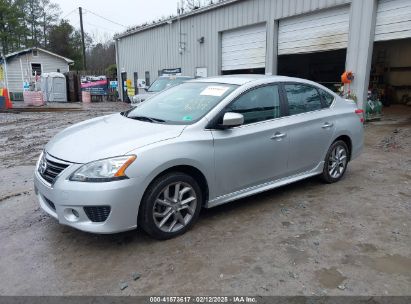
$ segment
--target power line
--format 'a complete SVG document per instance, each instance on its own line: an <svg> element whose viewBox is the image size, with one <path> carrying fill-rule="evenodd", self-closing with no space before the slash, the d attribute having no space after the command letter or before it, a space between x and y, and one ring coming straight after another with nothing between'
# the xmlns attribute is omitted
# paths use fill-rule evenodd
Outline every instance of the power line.
<svg viewBox="0 0 411 304"><path fill-rule="evenodd" d="M67 14L62 18L60 19L65 19L66 18L77 10L77 8L74 9Z"/></svg>
<svg viewBox="0 0 411 304"><path fill-rule="evenodd" d="M123 27L126 28L128 27L126 26L111 20L98 14L91 11L87 9L83 9L86 11L96 16L112 23Z"/></svg>
<svg viewBox="0 0 411 304"><path fill-rule="evenodd" d="M115 30L106 28L98 25L87 22L83 22L86 23L88 25L92 26L98 29L103 29L110 32L115 32Z"/></svg>

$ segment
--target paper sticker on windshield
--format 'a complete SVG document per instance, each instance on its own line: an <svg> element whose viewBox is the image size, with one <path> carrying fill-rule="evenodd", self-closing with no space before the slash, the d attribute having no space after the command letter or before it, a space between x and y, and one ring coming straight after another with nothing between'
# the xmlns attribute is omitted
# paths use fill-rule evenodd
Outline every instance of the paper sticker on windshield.
<svg viewBox="0 0 411 304"><path fill-rule="evenodd" d="M223 95L229 88L230 87L220 86L209 86L200 93L200 95L210 96L214 96L219 97Z"/></svg>
<svg viewBox="0 0 411 304"><path fill-rule="evenodd" d="M183 121L191 121L192 119L192 117L190 116L184 116L183 119Z"/></svg>

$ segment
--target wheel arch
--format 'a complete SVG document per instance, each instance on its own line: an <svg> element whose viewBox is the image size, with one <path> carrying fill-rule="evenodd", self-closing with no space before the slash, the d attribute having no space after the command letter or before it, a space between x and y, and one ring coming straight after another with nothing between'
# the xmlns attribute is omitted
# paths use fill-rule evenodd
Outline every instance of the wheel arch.
<svg viewBox="0 0 411 304"><path fill-rule="evenodd" d="M144 193L143 198L146 194L147 190L154 181L160 177L166 174L173 172L180 172L189 175L195 179L199 186L201 190L203 197L203 207L209 199L209 185L204 173L196 167L191 165L183 165L175 165L167 168L156 174L150 181Z"/></svg>
<svg viewBox="0 0 411 304"><path fill-rule="evenodd" d="M345 135L339 135L333 142L333 143L339 140L342 140L347 146L349 151L348 152L348 160L351 160L352 152L352 142L351 138L347 135L343 134Z"/></svg>

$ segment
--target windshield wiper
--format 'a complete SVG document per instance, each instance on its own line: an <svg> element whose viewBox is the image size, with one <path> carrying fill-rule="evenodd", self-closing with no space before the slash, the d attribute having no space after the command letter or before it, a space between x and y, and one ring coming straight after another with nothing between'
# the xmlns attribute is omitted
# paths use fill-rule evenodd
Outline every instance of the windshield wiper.
<svg viewBox="0 0 411 304"><path fill-rule="evenodd" d="M127 117L133 119L137 120L150 122L155 123L162 123L166 121L161 119L149 117L143 116L129 116Z"/></svg>

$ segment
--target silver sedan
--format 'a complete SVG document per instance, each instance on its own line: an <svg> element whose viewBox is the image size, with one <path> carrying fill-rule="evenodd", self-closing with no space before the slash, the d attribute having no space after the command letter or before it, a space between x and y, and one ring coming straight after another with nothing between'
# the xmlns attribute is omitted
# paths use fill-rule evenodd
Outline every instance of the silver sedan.
<svg viewBox="0 0 411 304"><path fill-rule="evenodd" d="M129 111L88 120L70 127L56 135L46 146L38 161L35 172L35 190L42 208L62 224L93 233L113 233L133 229L139 225L150 235L159 239L171 238L187 231L196 221L202 208L209 208L313 176L319 175L327 183L336 182L342 178L349 162L360 154L363 146L363 114L354 102L343 99L319 84L302 79L274 76L241 75L193 80L162 92Z"/></svg>

